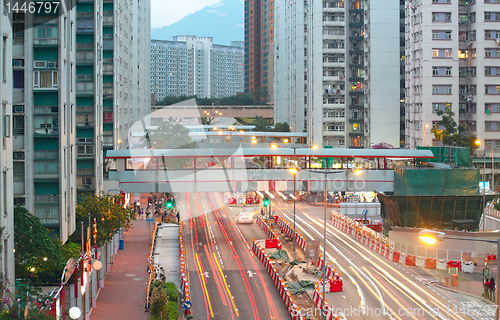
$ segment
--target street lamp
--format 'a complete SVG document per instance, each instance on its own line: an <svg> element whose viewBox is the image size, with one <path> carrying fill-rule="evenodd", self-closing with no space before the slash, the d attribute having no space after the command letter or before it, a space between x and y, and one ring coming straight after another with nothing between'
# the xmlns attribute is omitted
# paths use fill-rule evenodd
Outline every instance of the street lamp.
<svg viewBox="0 0 500 320"><path fill-rule="evenodd" d="M426 137L425 139L426 135L426 131L429 126L430 125L426 124L424 126L424 139L423 143L424 141L424 146L426 146Z"/></svg>
<svg viewBox="0 0 500 320"><path fill-rule="evenodd" d="M483 224L482 231L485 231L485 222L484 218L485 210L485 203L486 181L486 159L485 154L486 146L484 146L483 153L483 188L482 192L483 196ZM475 143L475 145L479 147L481 143L482 142L478 139L476 139L474 143Z"/></svg>
<svg viewBox="0 0 500 320"><path fill-rule="evenodd" d="M424 229L418 233L420 240L431 245L435 244L438 241L442 241L445 239L463 240L472 241L484 242L491 243L497 243L497 262L500 256L500 237L496 240L484 239L469 238L457 237L451 237L447 236L444 232L437 231ZM496 293L496 305L500 304L500 286L497 284ZM500 277L500 268L497 268L497 282ZM495 314L495 320L499 320L498 308Z"/></svg>
<svg viewBox="0 0 500 320"><path fill-rule="evenodd" d="M293 167L289 168L289 170L293 175L294 179L293 185L294 183L293 203L294 204L293 215L293 237L295 238L295 232L296 226L295 227L296 206L296 174L300 171L300 167ZM295 239L294 238L293 240L293 261L297 260L296 259Z"/></svg>

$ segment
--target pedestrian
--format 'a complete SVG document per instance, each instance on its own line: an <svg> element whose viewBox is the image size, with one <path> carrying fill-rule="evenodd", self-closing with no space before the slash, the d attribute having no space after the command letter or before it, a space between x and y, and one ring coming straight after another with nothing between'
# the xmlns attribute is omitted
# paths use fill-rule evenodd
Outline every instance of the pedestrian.
<svg viewBox="0 0 500 320"><path fill-rule="evenodd" d="M490 298L489 296L490 292L489 287L489 283L488 279L485 279L484 284L484 294L485 298L489 300Z"/></svg>
<svg viewBox="0 0 500 320"><path fill-rule="evenodd" d="M180 213L178 210L176 216L177 220L177 223L180 224Z"/></svg>
<svg viewBox="0 0 500 320"><path fill-rule="evenodd" d="M488 285L489 291L489 297L491 301L494 301L495 299L495 281L493 277L492 277L489 282Z"/></svg>
<svg viewBox="0 0 500 320"><path fill-rule="evenodd" d="M264 211L262 207L261 210L261 215L264 215Z"/></svg>
<svg viewBox="0 0 500 320"><path fill-rule="evenodd" d="M150 215L149 209L148 207L146 210L146 218L149 218L149 213Z"/></svg>

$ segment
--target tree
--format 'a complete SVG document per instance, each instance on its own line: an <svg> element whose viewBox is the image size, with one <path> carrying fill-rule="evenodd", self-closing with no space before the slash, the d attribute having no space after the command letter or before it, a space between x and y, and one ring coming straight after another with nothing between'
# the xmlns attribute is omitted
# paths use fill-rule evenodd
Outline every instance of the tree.
<svg viewBox="0 0 500 320"><path fill-rule="evenodd" d="M275 123L274 128L276 132L290 132L290 127L288 123L286 122L282 123Z"/></svg>
<svg viewBox="0 0 500 320"><path fill-rule="evenodd" d="M268 119L264 118L261 116L256 116L254 121L255 127L253 130L253 131L260 132L267 132L269 128L270 124Z"/></svg>
<svg viewBox="0 0 500 320"><path fill-rule="evenodd" d="M41 223L38 217L34 216L24 207L17 206L14 210L14 243L15 251L14 255L15 263L15 271L16 279L26 279L34 284L39 285L47 283L58 283L67 260L72 257L78 257L79 247L72 244L63 245L58 239L51 239L48 230Z"/></svg>
<svg viewBox="0 0 500 320"><path fill-rule="evenodd" d="M90 212L91 234L92 232L92 226L95 217L97 224L97 246L99 247L110 241L115 234L122 228L129 228L131 220L135 216L130 207L125 207L120 203L121 199L121 195L113 195L105 194L98 196L91 193L82 200L76 207L76 215L77 227L75 231L71 236L71 241L77 243L81 242L81 224L83 221L84 229L84 236L86 236L86 231L89 224L89 214Z"/></svg>
<svg viewBox="0 0 500 320"><path fill-rule="evenodd" d="M444 111L440 110L437 111L437 115L442 117L437 126L432 128L431 131L434 135L436 141L441 141L443 145L448 146L455 146L468 147L474 149L479 147L475 145L476 136L467 134L464 125L457 125L456 121L452 118L456 115L451 109L450 105L447 104Z"/></svg>
<svg viewBox="0 0 500 320"><path fill-rule="evenodd" d="M144 146L149 148L160 149L189 149L196 148L196 142L192 141L189 137L189 129L185 127L174 119L171 116L169 119L161 123L157 129L153 131L148 131L146 137L143 141Z"/></svg>
<svg viewBox="0 0 500 320"><path fill-rule="evenodd" d="M394 145L393 147L391 144L383 142L380 143L371 145L371 149L394 149Z"/></svg>

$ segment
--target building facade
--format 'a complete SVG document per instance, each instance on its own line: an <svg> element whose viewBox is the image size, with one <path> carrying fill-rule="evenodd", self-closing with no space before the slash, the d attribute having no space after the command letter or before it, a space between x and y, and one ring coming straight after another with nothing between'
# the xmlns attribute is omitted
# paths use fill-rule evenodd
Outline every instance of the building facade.
<svg viewBox="0 0 500 320"><path fill-rule="evenodd" d="M273 102L274 85L273 80L274 58L274 43L275 39L274 30L275 5L274 0L245 0L244 4L245 34L245 59L244 63L245 69L245 93L252 93L256 88L261 88L271 94L269 101Z"/></svg>
<svg viewBox="0 0 500 320"><path fill-rule="evenodd" d="M481 141L480 154L485 149L490 152L500 147L498 132L500 128L500 56L500 11L495 2L489 0L480 2L472 1L428 0L430 1L407 1L405 10L406 22L406 144L411 147L437 144L430 129L438 126L437 122L441 119L437 112L448 108L455 113L454 120L463 126L468 134L475 134Z"/></svg>
<svg viewBox="0 0 500 320"><path fill-rule="evenodd" d="M0 271L3 277L2 282L10 284L6 286L11 290L14 290L15 279L14 264L14 222L13 182L12 123L12 113L13 109L12 96L13 77L12 70L12 30L10 22L12 15L6 12L0 15L0 28L2 31L0 47L0 71L2 79L0 83L0 100L1 104L0 109L0 130L1 134L0 145L0 207L3 211L0 215L0 228L4 228L1 241L3 249L0 255Z"/></svg>
<svg viewBox="0 0 500 320"><path fill-rule="evenodd" d="M231 46L213 44L212 38L208 37L182 36L176 36L173 41L151 40L151 93L155 94L157 100L161 100L167 96L194 95L201 97L222 97L231 96L243 91L243 49L241 41L234 41Z"/></svg>
<svg viewBox="0 0 500 320"><path fill-rule="evenodd" d="M397 147L400 143L400 38L399 1L395 0L381 2L371 1L352 1L331 0L320 2L313 1L276 3L275 59L274 82L275 122L288 122L294 131L308 130L308 144L344 148L368 148L373 144L384 142Z"/></svg>
<svg viewBox="0 0 500 320"><path fill-rule="evenodd" d="M106 150L120 148L122 141L126 146L129 127L150 111L149 64L148 58L149 44L149 2L119 1L102 1L81 1L64 14L16 14L13 18L13 36L12 55L13 77L12 90L13 182L14 204L24 206L39 218L44 226L64 242L75 229L75 205L79 197L89 193L101 194L103 178L106 171L104 160Z"/></svg>

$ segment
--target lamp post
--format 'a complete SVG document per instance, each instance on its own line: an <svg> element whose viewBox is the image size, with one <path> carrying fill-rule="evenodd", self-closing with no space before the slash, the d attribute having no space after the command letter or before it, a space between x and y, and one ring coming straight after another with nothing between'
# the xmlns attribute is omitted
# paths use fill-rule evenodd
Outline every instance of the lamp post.
<svg viewBox="0 0 500 320"><path fill-rule="evenodd" d="M426 137L425 139L426 135L426 131L429 126L428 124L424 124L424 140L423 142L425 147L426 145Z"/></svg>
<svg viewBox="0 0 500 320"><path fill-rule="evenodd" d="M485 231L485 222L484 218L485 210L485 173L486 169L485 166L486 162L485 157L485 149L484 147L483 154L483 188L482 192L483 196L483 206L482 204L483 209L482 220L483 220L482 227L482 231ZM474 142L477 147L479 147L481 143L482 142L478 139L477 138Z"/></svg>
<svg viewBox="0 0 500 320"><path fill-rule="evenodd" d="M428 244L433 245L438 241L442 241L445 239L463 240L470 241L474 241L492 243L497 243L497 262L500 257L500 237L496 240L484 239L469 238L457 237L452 237L446 236L444 232L441 232L433 230L428 230L424 229L418 233L419 239ZM496 305L498 306L500 302L500 285L496 284ZM498 309L496 309L495 316L495 320L499 320L499 314ZM500 268L497 268L497 283L500 278ZM483 227L484 225L484 219L483 221Z"/></svg>
<svg viewBox="0 0 500 320"><path fill-rule="evenodd" d="M288 170L293 174L294 180L293 185L294 183L293 203L294 207L293 208L293 234L295 238L295 230L296 228L295 224L296 218L295 220L296 212L296 174L300 171L300 167L293 167ZM293 239L293 261L297 260L296 259L296 250L295 239Z"/></svg>

